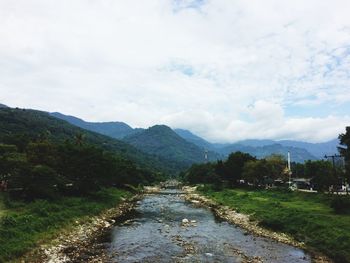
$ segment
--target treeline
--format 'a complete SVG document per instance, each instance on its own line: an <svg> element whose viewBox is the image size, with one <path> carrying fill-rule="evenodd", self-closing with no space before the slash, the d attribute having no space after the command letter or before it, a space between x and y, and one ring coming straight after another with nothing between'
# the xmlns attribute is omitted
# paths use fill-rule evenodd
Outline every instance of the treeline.
<svg viewBox="0 0 350 263"><path fill-rule="evenodd" d="M185 172L181 174L181 178L187 183L192 184L212 184L217 188L224 186L236 186L240 184L244 184L254 186L263 186L275 184L284 185L289 182L290 171L287 168L287 161L282 155L272 155L263 159L258 159L246 153L238 152L230 154L226 161L219 161L211 163L201 164L195 164ZM339 151L342 158L340 167L336 162L333 163L325 160L309 161L303 163L291 163L292 178L305 178L312 179L312 185L314 189L325 190L331 186L336 187L350 181L350 127L346 127L346 132L339 135L340 144Z"/></svg>
<svg viewBox="0 0 350 263"><path fill-rule="evenodd" d="M160 172L170 175L175 175L180 171L179 166L176 162L159 157L154 155L148 154L122 141L100 134L79 128L65 121L49 115L47 112L26 109L0 108L0 143L7 141L9 136L16 140L16 144L20 148L28 143L28 140L33 141L40 139L48 139L52 142L57 143L62 143L68 140L76 140L78 135L83 135L80 139L86 144L93 145L122 156L132 161L139 166L155 173Z"/></svg>
<svg viewBox="0 0 350 263"><path fill-rule="evenodd" d="M35 140L23 134L20 135L14 135L3 138L0 144L0 182L3 191L8 191L10 198L19 198L30 200L37 198L51 199L61 195L84 195L98 190L103 187L123 187L127 185L137 186L141 184L147 184L164 179L160 173L156 173L137 167L135 163L122 157L121 155L104 150L96 146L82 142L82 135L78 135L71 140L67 140L63 143L51 141L43 136Z"/></svg>
<svg viewBox="0 0 350 263"><path fill-rule="evenodd" d="M257 187L262 187L272 185L287 186L289 181L289 172L286 159L280 155L272 155L264 159L257 159L249 154L240 152L236 152L230 154L226 161L219 161L211 163L193 165L189 170L181 175L183 180L190 184L212 184L219 189L224 186L227 187L232 187L244 184ZM339 168L335 168L336 172L333 168L332 163L324 160L308 161L303 164L299 163L292 163L291 167L292 173L292 178L311 178L314 189L327 189L332 185L338 184L340 178L344 178L345 175L343 170Z"/></svg>

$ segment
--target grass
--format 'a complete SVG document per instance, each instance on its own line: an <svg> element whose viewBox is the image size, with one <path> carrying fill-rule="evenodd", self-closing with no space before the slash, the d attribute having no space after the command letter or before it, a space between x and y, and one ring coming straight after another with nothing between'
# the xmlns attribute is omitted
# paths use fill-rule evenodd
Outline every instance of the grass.
<svg viewBox="0 0 350 263"><path fill-rule="evenodd" d="M0 219L7 211L6 207L4 203L4 202L3 198L4 199L3 195L0 195Z"/></svg>
<svg viewBox="0 0 350 263"><path fill-rule="evenodd" d="M89 197L63 197L55 201L38 200L30 203L14 202L5 202L5 196L0 196L0 232L0 262L13 260L21 256L28 251L32 249L40 242L44 240L48 240L53 237L63 228L70 225L74 221L89 216L96 215L104 210L114 206L120 202L122 197L130 197L132 194L128 191L112 188L108 189L104 189L97 193Z"/></svg>
<svg viewBox="0 0 350 263"><path fill-rule="evenodd" d="M311 250L316 250L322 252L330 257L336 262L350 262L350 214L337 214L331 207L332 200L336 197L322 194L305 193L297 192L290 192L286 190L258 190L236 189L226 189L216 192L207 187L199 188L202 193L223 205L226 205L235 209L242 213L251 214L253 218L259 221L262 226L278 231L284 232L289 234L299 241L305 242L306 246Z"/></svg>

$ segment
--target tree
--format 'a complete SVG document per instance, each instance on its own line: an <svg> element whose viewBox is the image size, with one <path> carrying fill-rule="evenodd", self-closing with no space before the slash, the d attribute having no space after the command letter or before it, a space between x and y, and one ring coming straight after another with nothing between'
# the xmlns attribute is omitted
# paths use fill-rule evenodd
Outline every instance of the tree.
<svg viewBox="0 0 350 263"><path fill-rule="evenodd" d="M270 176L269 174L270 179L280 179L283 175L283 171L284 171L286 166L286 162L287 162L284 156L277 154L273 154L267 157L266 156L266 160L270 170Z"/></svg>
<svg viewBox="0 0 350 263"><path fill-rule="evenodd" d="M47 198L51 199L57 196L60 182L59 178L57 175L56 171L49 167L45 165L37 165L32 168L29 179L30 178L24 186L24 190L23 193L27 199L31 200L37 198Z"/></svg>
<svg viewBox="0 0 350 263"><path fill-rule="evenodd" d="M76 145L82 146L83 144L83 143L85 136L83 133L79 133L75 135L75 141Z"/></svg>
<svg viewBox="0 0 350 263"><path fill-rule="evenodd" d="M27 146L26 150L28 161L34 165L38 165L41 164L49 166L56 167L57 165L57 152L56 148L53 144L46 140L47 141L34 142L30 142Z"/></svg>
<svg viewBox="0 0 350 263"><path fill-rule="evenodd" d="M345 162L345 175L349 183L350 181L350 126L346 127L346 132L342 134L339 135L340 145L341 145L338 149L340 153L344 158Z"/></svg>
<svg viewBox="0 0 350 263"><path fill-rule="evenodd" d="M246 162L244 166L242 175L243 175L244 180L256 186L263 185L265 184L266 180L270 178L270 168L268 162L264 159L260 159L262 160L254 160Z"/></svg>
<svg viewBox="0 0 350 263"><path fill-rule="evenodd" d="M301 163L297 163L293 162L291 164L292 176L296 178L303 178L305 175L305 165Z"/></svg>
<svg viewBox="0 0 350 263"><path fill-rule="evenodd" d="M323 161L307 161L305 164L305 177L308 178L312 178L313 185L314 183L317 190L327 190L330 186L335 184L336 183L336 179L334 176L332 164L330 162L321 160Z"/></svg>
<svg viewBox="0 0 350 263"><path fill-rule="evenodd" d="M191 184L206 183L218 183L219 180L220 182L220 178L216 175L215 170L213 164L209 163L204 163L206 164L196 164L192 165L190 169L188 171L185 176L187 182Z"/></svg>
<svg viewBox="0 0 350 263"><path fill-rule="evenodd" d="M239 152L231 153L229 156L227 160L224 164L223 175L223 179L227 180L231 185L236 185L241 178L242 180L242 174L245 163L256 160L256 158L247 153L243 153L238 151Z"/></svg>

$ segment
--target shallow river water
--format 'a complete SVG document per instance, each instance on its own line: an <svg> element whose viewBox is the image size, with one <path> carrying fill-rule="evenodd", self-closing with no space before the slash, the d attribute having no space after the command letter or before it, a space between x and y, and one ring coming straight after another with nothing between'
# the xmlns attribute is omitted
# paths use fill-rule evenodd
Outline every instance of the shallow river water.
<svg viewBox="0 0 350 263"><path fill-rule="evenodd" d="M277 262L281 263L286 262L311 262L310 256L302 250L265 238L255 236L247 233L242 229L216 218L210 210L196 207L182 199L177 190L166 190L156 195L148 195L142 200L138 202L135 211L129 218L114 227L111 234L111 241L108 251L114 262ZM182 221L185 217L190 223L183 226Z"/></svg>

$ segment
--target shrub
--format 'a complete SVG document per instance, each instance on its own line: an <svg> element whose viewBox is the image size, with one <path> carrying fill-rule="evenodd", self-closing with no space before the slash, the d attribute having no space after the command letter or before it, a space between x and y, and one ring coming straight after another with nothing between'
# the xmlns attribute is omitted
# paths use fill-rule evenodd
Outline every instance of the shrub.
<svg viewBox="0 0 350 263"><path fill-rule="evenodd" d="M347 196L337 196L333 198L330 205L334 210L335 213L340 214L349 214L350 212L350 198Z"/></svg>

